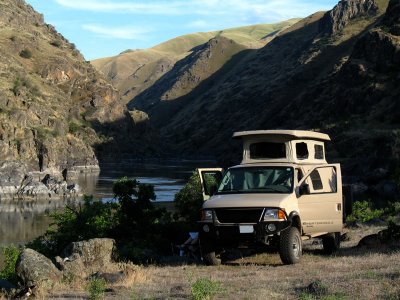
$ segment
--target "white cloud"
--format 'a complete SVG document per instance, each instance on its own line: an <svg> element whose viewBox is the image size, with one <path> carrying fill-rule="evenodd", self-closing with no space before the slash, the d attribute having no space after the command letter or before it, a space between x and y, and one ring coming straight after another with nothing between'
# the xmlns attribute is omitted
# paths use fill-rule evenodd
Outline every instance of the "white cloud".
<svg viewBox="0 0 400 300"><path fill-rule="evenodd" d="M327 1L287 0L170 0L158 0L154 1L144 0L131 1L127 0L119 0L115 1L105 0L53 0L65 7L73 9L100 12L139 14L170 15L188 15L192 14L197 15L210 16L225 15L256 16L267 20L269 16L274 16L282 18L287 18L299 16L304 16L318 10L330 9L336 1L332 0Z"/></svg>
<svg viewBox="0 0 400 300"><path fill-rule="evenodd" d="M103 37L112 38L122 39L137 40L145 40L145 34L149 32L149 30L140 29L136 28L128 27L112 27L114 28L93 24L85 24L81 26L83 27L82 28L88 31L98 34Z"/></svg>

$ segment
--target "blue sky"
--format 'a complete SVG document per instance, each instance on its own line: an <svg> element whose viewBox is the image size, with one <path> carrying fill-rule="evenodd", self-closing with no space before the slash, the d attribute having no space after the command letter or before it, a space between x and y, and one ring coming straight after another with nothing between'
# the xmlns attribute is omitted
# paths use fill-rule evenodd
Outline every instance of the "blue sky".
<svg viewBox="0 0 400 300"><path fill-rule="evenodd" d="M296 17L304 17L319 10L327 10L332 8L339 0L212 0L26 0L34 9L43 14L46 22L55 26L58 31L77 47L88 60L116 55L127 49L148 48L174 37L193 32L218 30L228 28L261 23L273 23Z"/></svg>

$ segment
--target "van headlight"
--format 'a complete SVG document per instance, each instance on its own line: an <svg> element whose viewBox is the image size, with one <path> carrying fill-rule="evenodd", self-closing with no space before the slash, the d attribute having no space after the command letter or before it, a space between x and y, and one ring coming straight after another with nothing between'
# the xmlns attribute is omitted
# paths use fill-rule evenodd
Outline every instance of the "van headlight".
<svg viewBox="0 0 400 300"><path fill-rule="evenodd" d="M212 210L208 210L206 209L202 211L202 221L212 221L213 219L213 212Z"/></svg>
<svg viewBox="0 0 400 300"><path fill-rule="evenodd" d="M265 211L263 220L266 221L274 221L285 220L286 218L286 216L283 210L279 209L266 209Z"/></svg>

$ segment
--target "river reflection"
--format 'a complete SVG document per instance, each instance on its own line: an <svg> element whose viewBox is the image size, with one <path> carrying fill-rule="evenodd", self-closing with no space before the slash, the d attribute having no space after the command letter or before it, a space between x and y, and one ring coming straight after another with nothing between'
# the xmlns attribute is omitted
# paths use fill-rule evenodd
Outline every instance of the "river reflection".
<svg viewBox="0 0 400 300"><path fill-rule="evenodd" d="M78 178L78 182L85 194L92 195L97 199L102 199L104 200L113 198L112 185L117 179L125 176L138 179L141 183L154 184L156 196L156 201L172 201L175 195L183 186L194 170L199 167L212 167L213 163L205 161L197 161L159 162L138 162L134 160L124 160L119 163L106 163L102 165L101 172L96 174L80 174ZM15 244L23 244L32 240L46 231L50 222L49 218L46 213L64 207L67 203L60 201L43 202L37 201L34 203L0 203L0 245Z"/></svg>

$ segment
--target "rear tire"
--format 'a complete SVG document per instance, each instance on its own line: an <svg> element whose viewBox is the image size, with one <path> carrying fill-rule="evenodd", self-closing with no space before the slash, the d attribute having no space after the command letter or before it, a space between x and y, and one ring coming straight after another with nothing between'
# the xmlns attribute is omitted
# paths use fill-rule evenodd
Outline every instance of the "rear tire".
<svg viewBox="0 0 400 300"><path fill-rule="evenodd" d="M205 264L209 266L216 266L221 264L221 259L217 257L217 255L214 247L210 241L205 239L201 240L200 239L201 253L202 257L204 264Z"/></svg>
<svg viewBox="0 0 400 300"><path fill-rule="evenodd" d="M340 233L338 232L334 233L329 233L322 237L322 241L323 245L324 253L329 254L335 253L335 252L339 250L340 246Z"/></svg>
<svg viewBox="0 0 400 300"><path fill-rule="evenodd" d="M280 237L279 250L280 258L284 264L295 264L299 262L302 254L302 241L299 230L295 227L289 227L281 232Z"/></svg>

